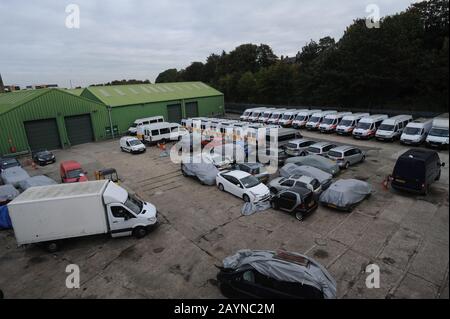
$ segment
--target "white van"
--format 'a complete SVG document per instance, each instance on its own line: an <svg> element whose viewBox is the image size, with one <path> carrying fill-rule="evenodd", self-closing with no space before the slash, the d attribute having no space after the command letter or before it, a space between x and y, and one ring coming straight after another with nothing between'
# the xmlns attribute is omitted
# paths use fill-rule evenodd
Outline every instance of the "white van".
<svg viewBox="0 0 450 319"><path fill-rule="evenodd" d="M400 143L408 145L419 145L425 142L429 132L431 131L433 123L433 119L421 118L409 123L404 130L401 136Z"/></svg>
<svg viewBox="0 0 450 319"><path fill-rule="evenodd" d="M208 118L202 117L197 117L195 118L182 119L181 121L181 125L185 128L190 132L192 132L193 124L194 121L197 121L208 120Z"/></svg>
<svg viewBox="0 0 450 319"><path fill-rule="evenodd" d="M320 125L319 129L321 133L331 133L335 132L338 125L345 115L346 116L353 114L350 112L338 112L338 113L327 115Z"/></svg>
<svg viewBox="0 0 450 319"><path fill-rule="evenodd" d="M243 121L247 121L250 116L251 116L254 111L260 109L258 108L249 108L251 109L246 109L242 115L240 116L240 120Z"/></svg>
<svg viewBox="0 0 450 319"><path fill-rule="evenodd" d="M258 122L259 119L264 113L267 109L268 108L260 108L262 109L257 109L253 111L251 115L248 117L248 121L251 122Z"/></svg>
<svg viewBox="0 0 450 319"><path fill-rule="evenodd" d="M146 148L144 144L136 137L129 136L125 136L120 139L120 147L123 152L128 152L134 154L138 153L142 153L146 151Z"/></svg>
<svg viewBox="0 0 450 319"><path fill-rule="evenodd" d="M338 135L351 135L353 131L356 127L361 119L365 117L369 117L371 115L368 113L357 113L353 114L344 116L339 124L336 128L336 131Z"/></svg>
<svg viewBox="0 0 450 319"><path fill-rule="evenodd" d="M359 122L357 126L353 131L353 137L356 139L369 139L374 137L378 129L384 120L388 119L388 115L382 114L375 114L377 115L372 115L368 117L362 118Z"/></svg>
<svg viewBox="0 0 450 319"><path fill-rule="evenodd" d="M317 109L315 110L309 110L303 111L297 114L297 115L292 123L292 127L297 129L305 127L305 126L310 119L313 114L321 112L321 110Z"/></svg>
<svg viewBox="0 0 450 319"><path fill-rule="evenodd" d="M291 111L287 109L277 109L277 111L273 112L270 118L268 119L267 124L278 124L281 119L285 113Z"/></svg>
<svg viewBox="0 0 450 319"><path fill-rule="evenodd" d="M306 128L309 130L318 130L321 123L322 123L326 116L338 113L337 111L333 110L331 111L326 111L315 113L314 113L306 124Z"/></svg>
<svg viewBox="0 0 450 319"><path fill-rule="evenodd" d="M376 139L382 141L393 141L400 138L402 134L404 129L414 118L410 115L400 115L384 120L380 126L376 134Z"/></svg>
<svg viewBox="0 0 450 319"><path fill-rule="evenodd" d="M292 126L293 122L296 118L299 113L307 111L309 111L305 109L300 109L302 110L291 110L285 113L284 113L283 117L279 120L279 123L282 127L287 128Z"/></svg>
<svg viewBox="0 0 450 319"><path fill-rule="evenodd" d="M151 124L146 126L141 127L138 132L139 137L143 133L143 139L144 143L154 144L159 142L174 141L180 140L183 136L190 133L179 124L173 123L162 122L162 123Z"/></svg>
<svg viewBox="0 0 450 319"><path fill-rule="evenodd" d="M138 135L137 134L138 128L143 126L151 124L164 122L164 117L162 116L158 116L154 117L140 119L137 119L131 126L128 130L128 134L134 136Z"/></svg>
<svg viewBox="0 0 450 319"><path fill-rule="evenodd" d="M275 111L277 111L277 109L273 108L272 109L268 109L263 112L263 113L259 118L257 122L260 123L267 123L270 118Z"/></svg>
<svg viewBox="0 0 450 319"><path fill-rule="evenodd" d="M447 113L439 116L433 120L432 128L427 137L426 142L427 146L434 147L449 147L449 114Z"/></svg>

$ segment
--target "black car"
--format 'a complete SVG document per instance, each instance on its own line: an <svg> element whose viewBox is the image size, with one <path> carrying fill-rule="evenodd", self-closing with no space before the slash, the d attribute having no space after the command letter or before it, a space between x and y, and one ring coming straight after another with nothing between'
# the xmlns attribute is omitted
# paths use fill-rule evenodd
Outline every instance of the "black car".
<svg viewBox="0 0 450 319"><path fill-rule="evenodd" d="M406 191L426 195L428 192L431 185L436 181L440 180L441 174L441 168L445 166L445 164L441 162L438 153L432 150L416 149L411 149L399 157L395 166L394 171L391 177L391 184L394 189Z"/></svg>
<svg viewBox="0 0 450 319"><path fill-rule="evenodd" d="M54 163L56 162L56 158L54 154L52 152L45 149L41 149L32 152L32 157L33 161L41 166L43 166Z"/></svg>
<svg viewBox="0 0 450 319"><path fill-rule="evenodd" d="M332 299L336 298L336 283L329 273L323 267L313 260L306 256L294 253L285 252L255 251L245 250L237 253L236 255L228 257L224 260L224 267L219 267L219 272L217 276L219 287L223 295L228 298L288 299ZM233 262L227 262L227 258Z"/></svg>
<svg viewBox="0 0 450 319"><path fill-rule="evenodd" d="M21 165L17 159L15 158L0 158L0 172L8 168L15 167L21 167Z"/></svg>
<svg viewBox="0 0 450 319"><path fill-rule="evenodd" d="M271 205L273 209L285 211L289 213L295 214L296 220L302 221L304 217L312 212L317 209L318 205L317 201L315 200L313 192L306 188L300 187L294 187L289 189L283 190L279 192L271 198Z"/></svg>

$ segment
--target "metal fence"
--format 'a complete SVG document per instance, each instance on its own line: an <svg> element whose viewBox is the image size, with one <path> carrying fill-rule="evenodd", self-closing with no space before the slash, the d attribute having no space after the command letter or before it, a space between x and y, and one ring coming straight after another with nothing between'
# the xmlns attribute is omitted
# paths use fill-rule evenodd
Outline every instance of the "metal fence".
<svg viewBox="0 0 450 319"><path fill-rule="evenodd" d="M356 113L363 112L361 113L382 114L386 114L390 116L394 116L404 114L409 114L416 118L424 117L428 118L432 118L442 114L438 112L424 111L414 111L403 109L381 108L356 108L334 107L312 106L302 106L300 105L296 106L292 105L288 106L282 105L252 104L248 103L225 103L225 112L227 113L242 114L245 110L245 109L262 107L273 108L303 109L316 109L327 110L350 111Z"/></svg>

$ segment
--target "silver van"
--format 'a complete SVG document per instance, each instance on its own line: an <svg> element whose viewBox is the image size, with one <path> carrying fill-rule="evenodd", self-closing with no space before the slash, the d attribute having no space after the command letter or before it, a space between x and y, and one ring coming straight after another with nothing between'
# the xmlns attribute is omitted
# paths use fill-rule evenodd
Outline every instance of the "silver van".
<svg viewBox="0 0 450 319"><path fill-rule="evenodd" d="M298 140L293 140L289 142L286 146L286 153L290 156L304 156L308 155L308 150L307 152L308 147L314 144L316 144L316 141L311 140L307 139L296 139Z"/></svg>
<svg viewBox="0 0 450 319"><path fill-rule="evenodd" d="M346 170L349 166L365 161L365 153L358 148L350 146L341 146L331 149L328 153L328 158L334 161L338 164L340 168L345 168Z"/></svg>
<svg viewBox="0 0 450 319"><path fill-rule="evenodd" d="M331 143L325 142L318 142L320 143L316 143L307 148L307 150L309 155L314 155L327 156L328 153L331 149L336 148L336 145Z"/></svg>

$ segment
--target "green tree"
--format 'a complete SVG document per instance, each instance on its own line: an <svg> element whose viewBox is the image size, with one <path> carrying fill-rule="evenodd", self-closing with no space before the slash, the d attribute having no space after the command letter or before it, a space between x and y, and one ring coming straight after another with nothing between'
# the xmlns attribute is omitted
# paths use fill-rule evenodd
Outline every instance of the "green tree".
<svg viewBox="0 0 450 319"><path fill-rule="evenodd" d="M168 70L161 72L158 76L155 81L155 83L164 83L177 82L179 77L177 69L168 69Z"/></svg>

